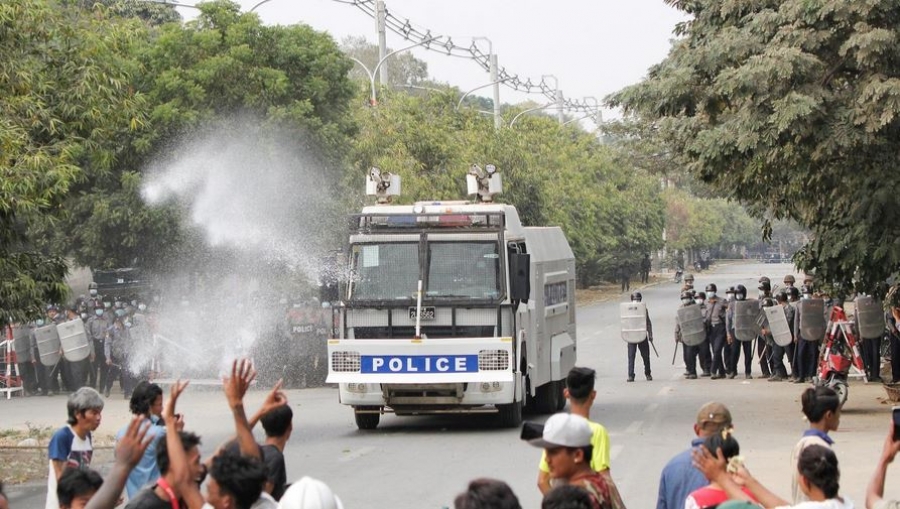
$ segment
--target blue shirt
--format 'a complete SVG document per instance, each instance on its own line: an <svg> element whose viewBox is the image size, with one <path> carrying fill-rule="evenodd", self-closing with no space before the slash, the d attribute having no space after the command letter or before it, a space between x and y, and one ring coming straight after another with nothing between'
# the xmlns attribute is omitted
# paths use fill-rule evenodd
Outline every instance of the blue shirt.
<svg viewBox="0 0 900 509"><path fill-rule="evenodd" d="M683 509L687 498L692 492L709 484L709 482L700 471L693 466L692 459L692 450L705 442L704 438L695 438L691 443L691 448L678 454L669 461L661 472L657 505L657 509Z"/></svg>
<svg viewBox="0 0 900 509"><path fill-rule="evenodd" d="M834 442L828 434L816 429L811 428L804 431L803 435L804 437L809 436L815 436L820 438L828 444L833 446Z"/></svg>
<svg viewBox="0 0 900 509"><path fill-rule="evenodd" d="M157 446L160 440L164 438L166 433L165 427L153 424L149 420L145 419L141 426L149 424L150 428L147 432L146 438L150 438L150 443L141 459L128 476L126 483L126 491L129 499L133 498L141 489L149 484L154 483L160 477L160 473L156 457ZM128 425L117 433L116 438L117 442L122 438L127 431Z"/></svg>

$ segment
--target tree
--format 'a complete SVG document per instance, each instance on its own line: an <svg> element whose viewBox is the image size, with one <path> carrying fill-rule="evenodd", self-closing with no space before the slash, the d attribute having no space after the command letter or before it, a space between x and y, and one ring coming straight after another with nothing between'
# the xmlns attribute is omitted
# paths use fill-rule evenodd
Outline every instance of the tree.
<svg viewBox="0 0 900 509"><path fill-rule="evenodd" d="M175 23L183 20L174 5L164 5L163 3L149 2L145 0L65 0L72 2L76 5L89 10L93 10L100 6L105 6L110 14L128 18L138 18L150 25L160 25L166 23Z"/></svg>
<svg viewBox="0 0 900 509"><path fill-rule="evenodd" d="M667 1L692 18L676 28L678 37L665 60L651 69L646 79L607 98L607 103L656 124L665 140L687 164L688 172L726 196L743 202L759 217L793 219L812 231L812 239L795 259L803 270L814 270L823 280L844 283L855 281L860 289L870 289L900 267L900 245L896 241L900 219L900 204L896 199L900 185L895 173L900 161L900 50L900 5L882 0L866 2L811 2L804 0L765 0L746 2Z"/></svg>
<svg viewBox="0 0 900 509"><path fill-rule="evenodd" d="M64 205L75 186L90 174L103 175L110 171L122 139L143 122L141 111L143 100L129 85L132 68L127 57L128 49L139 28L130 23L112 23L103 18L89 16L79 9L63 6L51 0L21 0L0 3L0 323L26 321L40 315L46 302L61 302L66 294L64 278L68 269L59 251L42 249L42 239L65 218Z"/></svg>

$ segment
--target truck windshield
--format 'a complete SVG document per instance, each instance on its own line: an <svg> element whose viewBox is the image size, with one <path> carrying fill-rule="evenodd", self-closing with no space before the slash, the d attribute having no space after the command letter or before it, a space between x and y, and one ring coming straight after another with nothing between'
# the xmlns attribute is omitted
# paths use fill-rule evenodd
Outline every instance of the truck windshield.
<svg viewBox="0 0 900 509"><path fill-rule="evenodd" d="M409 243L389 243L353 245L351 251L353 273L350 298L354 300L401 300L414 298L419 280L419 244L415 242Z"/></svg>
<svg viewBox="0 0 900 509"><path fill-rule="evenodd" d="M500 261L497 242L428 242L428 275L425 296L434 298L498 299L500 295L499 289Z"/></svg>

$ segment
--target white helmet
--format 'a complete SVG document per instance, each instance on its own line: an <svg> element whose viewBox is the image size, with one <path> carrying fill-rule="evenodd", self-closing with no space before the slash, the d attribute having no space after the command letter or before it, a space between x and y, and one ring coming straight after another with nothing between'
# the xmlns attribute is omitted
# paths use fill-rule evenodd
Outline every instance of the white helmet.
<svg viewBox="0 0 900 509"><path fill-rule="evenodd" d="M279 501L279 509L344 509L340 500L324 482L305 476L288 488Z"/></svg>

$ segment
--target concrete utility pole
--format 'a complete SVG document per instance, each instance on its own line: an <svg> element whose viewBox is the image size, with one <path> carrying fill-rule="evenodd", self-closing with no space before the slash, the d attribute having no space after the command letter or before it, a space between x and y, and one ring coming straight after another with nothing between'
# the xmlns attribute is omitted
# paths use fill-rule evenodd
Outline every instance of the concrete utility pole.
<svg viewBox="0 0 900 509"><path fill-rule="evenodd" d="M496 54L491 53L490 58L490 79L493 83L493 101L494 123L495 129L499 130L502 124L502 120L500 110L500 82L498 78L498 60Z"/></svg>
<svg viewBox="0 0 900 509"><path fill-rule="evenodd" d="M556 92L556 98L557 112L558 120L560 124L564 124L565 120L563 110L563 102L564 104L563 94L561 90L557 89Z"/></svg>
<svg viewBox="0 0 900 509"><path fill-rule="evenodd" d="M386 10L384 0L376 0L376 26L379 49L379 61L383 62L387 55L386 34ZM380 84L383 86L388 86L388 69L387 65L383 65L380 70L379 77Z"/></svg>

